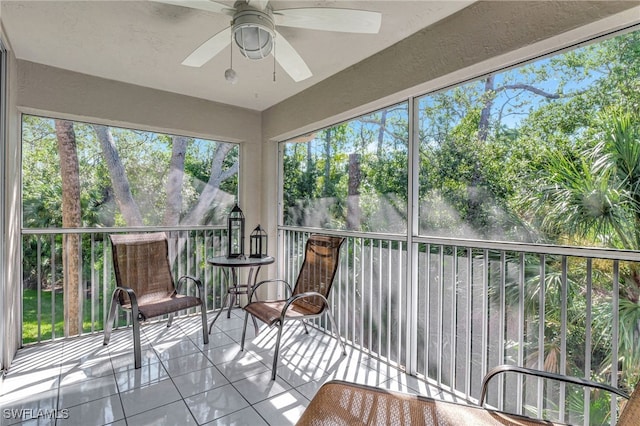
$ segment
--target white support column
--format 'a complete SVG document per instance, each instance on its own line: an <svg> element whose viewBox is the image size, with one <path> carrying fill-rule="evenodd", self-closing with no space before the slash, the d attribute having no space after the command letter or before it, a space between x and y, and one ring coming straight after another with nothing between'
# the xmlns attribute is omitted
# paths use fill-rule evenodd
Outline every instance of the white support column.
<svg viewBox="0 0 640 426"><path fill-rule="evenodd" d="M2 185L0 197L2 205L0 227L2 241L0 255L0 312L0 364L3 369L8 368L17 350L21 346L22 322L22 311L21 262L22 258L21 247L21 198L21 156L20 152L21 116L16 107L17 79L17 71L16 58L0 43L0 100L1 104L0 145L0 162L2 169Z"/></svg>
<svg viewBox="0 0 640 426"><path fill-rule="evenodd" d="M414 243L413 237L418 234L419 182L418 172L419 168L419 156L418 117L417 99L412 97L408 99L408 133L409 137L408 144L408 192L407 197L408 201L407 210L407 250L406 271L407 293L406 343L407 356L406 363L406 370L413 375L417 374L418 362L418 326L418 243Z"/></svg>

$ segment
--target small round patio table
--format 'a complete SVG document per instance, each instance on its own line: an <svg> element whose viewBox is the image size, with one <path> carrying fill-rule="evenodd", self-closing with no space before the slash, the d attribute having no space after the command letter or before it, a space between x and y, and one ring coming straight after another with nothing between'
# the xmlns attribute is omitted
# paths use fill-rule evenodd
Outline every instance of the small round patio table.
<svg viewBox="0 0 640 426"><path fill-rule="evenodd" d="M249 294L256 282L257 277L261 267L267 265L274 263L275 257L269 256L259 258L245 257L229 258L223 255L206 259L208 263L214 266L221 267L224 272L227 284L227 292L224 303L210 324L209 329L210 334L214 324L228 303L227 318L230 318L231 309L237 303L238 295L243 294ZM240 284L238 278L238 268L249 268L249 270L246 284ZM256 320L252 317L256 334L258 333L258 328Z"/></svg>

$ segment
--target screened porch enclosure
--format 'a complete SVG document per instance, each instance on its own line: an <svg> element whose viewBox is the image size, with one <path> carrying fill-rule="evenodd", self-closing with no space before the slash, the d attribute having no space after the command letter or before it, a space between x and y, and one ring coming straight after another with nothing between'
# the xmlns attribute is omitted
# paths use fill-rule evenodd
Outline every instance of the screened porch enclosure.
<svg viewBox="0 0 640 426"><path fill-rule="evenodd" d="M66 120L60 117L95 117L101 123L129 123L116 106L105 109L120 120L72 107L55 117L22 114L21 145L14 148L22 177L10 191L16 202L11 220L21 277L11 285L22 305L20 355L94 341L99 347L115 282L109 233L166 232L173 275L195 275L204 282L204 301L210 320L224 306L229 276L206 260L227 253L227 213L238 202L247 215L246 230L260 223L268 231L268 253L277 259L257 280L278 277L294 283L303 260L305 243L314 232L344 237L338 269L329 299L337 325L333 326L324 318L313 320L310 347L301 336L290 337L287 368L282 369L298 392L314 362L323 362L302 400L312 398L316 385L355 359L356 380L362 366L392 382L396 376L419 384L411 390L436 390L437 395L471 404L478 403L482 378L495 366L508 363L603 382L630 392L640 378L640 245L640 90L640 33L637 20L626 17L615 24L606 23L549 41L558 44L535 52L516 50L517 61L471 62L469 67L415 87L374 102L362 94L338 108L339 96L319 89L313 102L296 96L267 112L217 105L204 107L198 98L184 100L184 116L177 115L168 101L155 111L167 121L141 116L141 128L183 129L190 137ZM501 410L573 424L615 424L623 402L608 395L558 383L509 375L497 377L489 391L488 404ZM196 309L179 313L176 346L186 344L199 358L226 354L215 345L207 346L192 333ZM248 360L269 364L268 332L254 337L249 355L235 352L233 368L227 359L209 360L229 378ZM243 311L237 310L214 327L227 350L236 350ZM163 319L147 325L157 365L165 348L159 336L168 332ZM120 336L130 336L131 318L121 310L115 322ZM347 340L347 362L336 360L337 336ZM37 77L50 72L22 62L20 71ZM475 3L491 20L497 12L492 2ZM176 363L170 377L179 377L192 367ZM103 361L113 378L118 374L110 354ZM192 135L227 135L228 141L204 140ZM79 181L75 192L64 186L70 174ZM425 45L429 30L407 46ZM524 17L530 3L512 2ZM57 111L45 103L29 112ZM419 62L419 72L441 72ZM129 99L125 85L116 90L121 99ZM64 172L66 163L75 163L73 173ZM188 284L182 291L193 295L196 289ZM58 150L67 134L68 150ZM86 86L102 81L88 76Z"/></svg>

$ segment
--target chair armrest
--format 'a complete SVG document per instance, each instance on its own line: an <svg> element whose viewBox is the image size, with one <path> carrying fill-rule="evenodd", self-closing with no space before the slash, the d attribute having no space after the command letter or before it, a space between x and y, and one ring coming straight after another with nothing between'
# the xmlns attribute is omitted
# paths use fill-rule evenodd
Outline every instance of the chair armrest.
<svg viewBox="0 0 640 426"><path fill-rule="evenodd" d="M114 290L112 297L112 300L119 300L119 293L124 291L128 294L129 300L131 304L131 308L132 316L138 319L139 314L139 310L138 306L137 297L134 290L132 288L126 287L117 286Z"/></svg>
<svg viewBox="0 0 640 426"><path fill-rule="evenodd" d="M137 308L138 303L137 302L137 297L134 290L132 288L126 287L117 286L114 291L114 295L117 294L122 291L126 292L129 298L133 308L134 304Z"/></svg>
<svg viewBox="0 0 640 426"><path fill-rule="evenodd" d="M201 280L196 277L189 275L185 275L181 277L180 277L176 285L176 293L179 293L181 289L183 284L186 280L190 280L194 282L196 285L198 289L199 294L198 292L199 297L202 297L204 293L203 294L203 289Z"/></svg>
<svg viewBox="0 0 640 426"><path fill-rule="evenodd" d="M479 401L479 405L483 408L489 381L494 377L499 374L510 372L520 373L531 376L549 379L607 391L615 394L629 400L629 395L623 391L619 389L606 384L596 382L576 377L562 375L545 371L511 365L500 365L489 371L485 376L482 383L481 393Z"/></svg>
<svg viewBox="0 0 640 426"><path fill-rule="evenodd" d="M291 286L287 281L280 279L271 279L269 280L265 280L260 282L253 286L248 296L248 303L251 303L253 295L258 288L264 284L277 283L283 283L286 291L287 289L289 294L285 297L289 298L292 293L293 292Z"/></svg>
<svg viewBox="0 0 640 426"><path fill-rule="evenodd" d="M286 317L286 312L290 305L297 300L304 298L313 297L320 297L323 301L325 308L328 307L328 302L324 295L320 293L313 291L308 291L310 292L299 293L289 298L283 307L281 314L281 321L284 321L285 315Z"/></svg>

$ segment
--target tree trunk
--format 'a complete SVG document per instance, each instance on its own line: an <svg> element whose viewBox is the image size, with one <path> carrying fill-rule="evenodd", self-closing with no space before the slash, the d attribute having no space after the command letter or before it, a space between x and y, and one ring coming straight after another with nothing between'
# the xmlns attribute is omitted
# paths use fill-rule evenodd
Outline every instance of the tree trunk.
<svg viewBox="0 0 640 426"><path fill-rule="evenodd" d="M76 228L81 226L80 184L79 179L79 166L73 122L62 120L55 120L55 124L62 181L62 228ZM64 281L63 285L65 336L79 335L81 330L80 305L81 290L80 275L80 238L78 234L64 234L63 239L63 271Z"/></svg>
<svg viewBox="0 0 640 426"><path fill-rule="evenodd" d="M361 179L360 164L360 154L354 153L349 155L348 178L348 187L347 210L346 226L348 230L358 230L360 226L361 212L359 204L359 191Z"/></svg>
<svg viewBox="0 0 640 426"><path fill-rule="evenodd" d="M386 123L387 116L388 110L384 108L381 112L380 126L379 127L377 141L377 149L376 151L378 159L381 159L383 154L383 146Z"/></svg>
<svg viewBox="0 0 640 426"><path fill-rule="evenodd" d="M331 183L331 178L330 174L331 168L331 146L332 130L328 128L325 132L324 155L325 160L324 169L324 183L323 196L328 197L332 196Z"/></svg>
<svg viewBox="0 0 640 426"><path fill-rule="evenodd" d="M108 168L111 182L119 209L124 219L128 226L143 226L142 216L136 203L133 198L127 176L125 170L118 153L112 136L108 127L99 125L92 125L95 131L99 141L104 158Z"/></svg>
<svg viewBox="0 0 640 426"><path fill-rule="evenodd" d="M187 225L195 225L202 224L214 201L219 191L220 183L238 173L238 164L237 162L227 169L223 171L223 163L229 151L235 147L231 144L218 143L213 158L210 171L210 178L198 199L197 203L187 214L182 220L180 224Z"/></svg>
<svg viewBox="0 0 640 426"><path fill-rule="evenodd" d="M495 75L490 75L485 81L484 94L483 92L484 101L484 105L481 111L478 127L478 139L483 142L487 139L488 135L490 118L495 96Z"/></svg>
<svg viewBox="0 0 640 426"><path fill-rule="evenodd" d="M182 207L182 189L184 174L185 157L188 138L177 136L172 136L172 154L166 188L166 197L167 195L166 207L163 219L163 226L172 226L178 224Z"/></svg>

